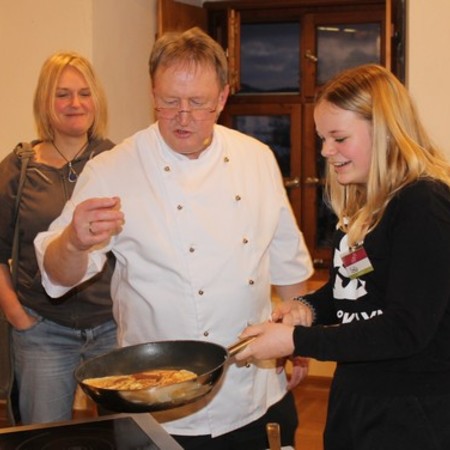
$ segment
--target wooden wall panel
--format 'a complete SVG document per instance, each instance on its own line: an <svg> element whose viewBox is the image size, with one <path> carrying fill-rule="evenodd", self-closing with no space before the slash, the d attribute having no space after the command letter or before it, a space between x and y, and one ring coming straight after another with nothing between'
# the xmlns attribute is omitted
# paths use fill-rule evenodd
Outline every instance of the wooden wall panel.
<svg viewBox="0 0 450 450"><path fill-rule="evenodd" d="M158 0L157 8L158 16L157 36L166 31L180 31L188 29L194 26L198 26L207 32L207 12L204 8L178 2L174 0Z"/></svg>

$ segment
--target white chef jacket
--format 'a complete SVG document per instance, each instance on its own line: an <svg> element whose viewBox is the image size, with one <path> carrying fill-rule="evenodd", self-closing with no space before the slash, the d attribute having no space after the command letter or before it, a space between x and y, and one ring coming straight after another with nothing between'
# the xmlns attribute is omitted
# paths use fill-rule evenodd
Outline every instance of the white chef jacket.
<svg viewBox="0 0 450 450"><path fill-rule="evenodd" d="M44 285L50 296L59 297L69 288L51 283L42 266L42 257L48 242L70 222L75 205L88 198L119 196L125 217L123 229L105 248L91 252L85 280L101 270L107 251L112 250L117 259L112 285L113 311L119 330L119 342L122 346L167 339L194 339L228 346L236 341L241 331L249 324L268 320L271 312L271 284L290 285L304 280L312 274L311 260L292 212L273 153L267 146L252 138L219 125L215 126L211 145L196 159L189 159L171 150L164 142L156 123L126 140L112 150L96 157L87 164L78 181L72 198L47 232L38 234L35 243ZM168 433L186 435L220 435L250 423L263 415L269 406L280 400L286 392L286 376L275 373L274 364L256 365L237 365L231 359L219 386L206 398L200 400L201 408L180 419L168 420L164 425Z"/></svg>

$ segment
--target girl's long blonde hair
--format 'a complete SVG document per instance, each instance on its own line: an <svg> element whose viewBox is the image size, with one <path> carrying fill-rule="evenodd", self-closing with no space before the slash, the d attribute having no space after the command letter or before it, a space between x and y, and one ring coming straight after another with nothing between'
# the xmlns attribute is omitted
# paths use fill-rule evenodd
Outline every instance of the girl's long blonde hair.
<svg viewBox="0 0 450 450"><path fill-rule="evenodd" d="M333 171L329 170L327 174L326 192L329 200L338 218L338 226L348 233L349 242L352 246L363 241L365 235L378 224L388 203L397 192L405 186L421 178L438 180L450 186L450 164L442 152L432 144L419 118L412 100L406 89L395 76L383 66L369 64L346 70L327 83L317 97L316 104L326 101L342 109L352 111L372 124L372 153L370 170L367 184L351 184L344 186L339 184Z"/></svg>

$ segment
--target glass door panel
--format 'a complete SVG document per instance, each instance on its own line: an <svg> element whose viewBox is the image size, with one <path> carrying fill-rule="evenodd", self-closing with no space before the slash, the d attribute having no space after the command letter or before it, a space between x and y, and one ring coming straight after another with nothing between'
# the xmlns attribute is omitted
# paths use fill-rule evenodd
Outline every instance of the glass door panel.
<svg viewBox="0 0 450 450"><path fill-rule="evenodd" d="M220 122L227 126L231 127L256 138L263 142L271 148L278 163L291 204L298 223L300 224L301 212L301 167L302 163L300 150L301 144L301 106L294 104L284 104L280 103L264 104L245 102L245 104L235 104L231 103L226 106L221 115Z"/></svg>
<svg viewBox="0 0 450 450"><path fill-rule="evenodd" d="M345 69L368 63L386 64L386 38L385 34L386 28L384 8L377 8L367 12L329 13L306 14L302 23L305 34L302 40L303 44L303 56L302 61L303 83L301 90L306 101L313 101L318 88L335 75Z"/></svg>
<svg viewBox="0 0 450 450"><path fill-rule="evenodd" d="M348 68L368 63L381 63L381 23L355 23L348 24L320 25L316 27L317 45L317 60L316 84L321 85L338 73Z"/></svg>
<svg viewBox="0 0 450 450"><path fill-rule="evenodd" d="M258 139L268 145L273 151L281 170L283 177L289 177L291 170L290 154L291 150L290 135L290 130L291 126L290 119L290 115L237 115L233 117L233 128Z"/></svg>
<svg viewBox="0 0 450 450"><path fill-rule="evenodd" d="M291 23L246 23L242 22L240 28L240 36L241 40L240 51L240 87L239 94L285 93L298 92L300 83L300 67L299 63L300 55L300 26L299 22Z"/></svg>
<svg viewBox="0 0 450 450"><path fill-rule="evenodd" d="M315 146L316 151L315 153L316 165L318 172L318 177L317 192L315 200L315 208L317 216L317 229L315 243L315 248L320 249L327 249L331 247L332 243L332 239L336 226L337 221L336 216L327 202L325 196L326 161L321 154L321 148L322 144L319 138L316 137Z"/></svg>

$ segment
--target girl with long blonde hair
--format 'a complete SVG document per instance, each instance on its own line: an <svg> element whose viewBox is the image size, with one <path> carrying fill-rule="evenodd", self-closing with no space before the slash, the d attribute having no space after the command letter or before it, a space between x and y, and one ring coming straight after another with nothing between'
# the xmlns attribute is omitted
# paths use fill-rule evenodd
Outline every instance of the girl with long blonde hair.
<svg viewBox="0 0 450 450"><path fill-rule="evenodd" d="M257 336L236 358L244 360L252 357L260 359L293 355L338 362L331 389L324 438L324 450L434 450L450 448L450 315L450 164L441 151L432 144L420 121L412 100L404 86L386 69L377 65L365 65L345 71L329 82L318 96L314 113L317 132L322 141L321 153L327 161L327 195L338 220L334 244L333 265L329 281L318 291L282 304L273 314L271 322L248 327L240 337Z"/></svg>

